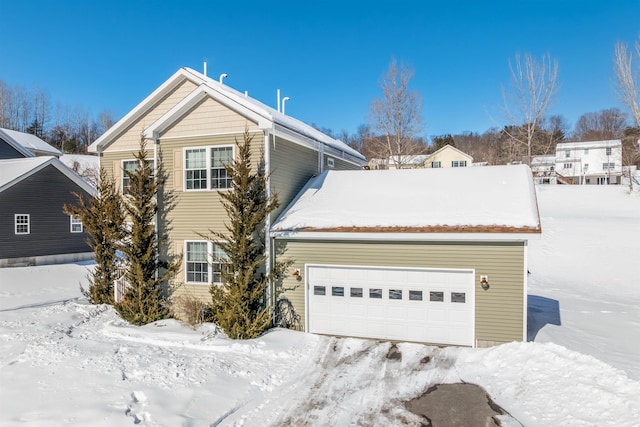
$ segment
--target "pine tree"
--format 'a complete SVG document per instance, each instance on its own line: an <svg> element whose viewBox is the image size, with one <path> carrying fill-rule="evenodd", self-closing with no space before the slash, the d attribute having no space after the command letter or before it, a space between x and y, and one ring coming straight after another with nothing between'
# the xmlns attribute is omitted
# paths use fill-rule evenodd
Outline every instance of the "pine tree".
<svg viewBox="0 0 640 427"><path fill-rule="evenodd" d="M92 197L88 200L77 193L73 193L77 200L77 205L65 205L63 210L66 214L75 216L81 220L85 231L88 235L87 242L93 251L96 263L95 268L89 278L89 290L82 289L83 294L87 297L92 304L113 304L114 300L113 284L118 276L116 261L117 244L122 238L124 216L121 198L117 191L113 180L107 174L105 170L101 168L97 195Z"/></svg>
<svg viewBox="0 0 640 427"><path fill-rule="evenodd" d="M271 314L266 300L268 283L281 277L292 262L288 261L275 263L269 276L264 273L265 255L265 221L268 215L278 207L279 203L276 195L269 197L267 193L267 176L261 164L255 174L251 167L251 144L253 137L246 129L242 141L236 141L237 154L233 163L225 166L226 171L232 180L232 191L219 193L228 217L225 233L209 230L213 238L206 237L223 250L226 258L214 261L225 263L221 273L223 285L212 284L210 288L212 299L212 310L214 321L231 339L248 339L257 337L271 326Z"/></svg>
<svg viewBox="0 0 640 427"><path fill-rule="evenodd" d="M133 172L123 171L128 176L130 185L124 197L124 210L130 223L127 235L120 247L127 259L126 279L129 285L122 299L115 307L123 318L133 324L142 325L168 317L169 313L168 305L169 289L163 289L163 284L176 273L180 265L180 259L162 260L160 256L161 247L167 242L166 228L157 233L156 226L158 207L157 198L164 198L163 217L172 207L171 199L164 192L165 175L160 158L154 172L154 164L148 160L144 140L142 140L138 151L135 156L139 167Z"/></svg>

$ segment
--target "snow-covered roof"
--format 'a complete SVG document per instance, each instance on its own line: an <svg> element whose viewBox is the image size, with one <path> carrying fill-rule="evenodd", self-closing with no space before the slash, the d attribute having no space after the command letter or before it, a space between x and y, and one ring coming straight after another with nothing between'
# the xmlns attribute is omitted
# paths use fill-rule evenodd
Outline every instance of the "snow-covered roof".
<svg viewBox="0 0 640 427"><path fill-rule="evenodd" d="M510 232L540 233L540 222L531 171L527 165L491 166L479 168L440 168L370 171L327 171L311 180L272 226L272 232L320 231L335 232L461 232Z"/></svg>
<svg viewBox="0 0 640 427"><path fill-rule="evenodd" d="M429 155L403 155L400 157L401 165L422 165ZM391 156L388 160L388 165L396 165L397 156Z"/></svg>
<svg viewBox="0 0 640 427"><path fill-rule="evenodd" d="M0 139L3 139L17 150L29 157L40 154L41 155L46 155L59 156L63 153L57 149L36 136L31 134L16 131L8 129L0 128Z"/></svg>
<svg viewBox="0 0 640 427"><path fill-rule="evenodd" d="M556 156L554 155L548 155L544 156L536 156L532 157L531 162L532 165L541 164L554 164L555 162Z"/></svg>
<svg viewBox="0 0 640 427"><path fill-rule="evenodd" d="M0 192L5 190L50 165L56 168L84 190L90 194L95 194L96 190L57 158L52 156L40 156L15 159L6 159L0 160Z"/></svg>
<svg viewBox="0 0 640 427"><path fill-rule="evenodd" d="M604 140L600 141L594 141L572 142L558 143L556 146L556 150L586 149L606 148L621 147L621 140Z"/></svg>
<svg viewBox="0 0 640 427"><path fill-rule="evenodd" d="M194 102L199 100L197 94L206 93L210 95L215 94L217 100L228 105L241 106L244 111L248 111L260 119L257 124L262 127L269 128L273 125L277 125L292 132L311 139L353 157L358 163L367 164L364 156L341 141L334 139L301 121L280 112L234 89L192 69L184 67L177 71L173 76L157 89L122 119L112 127L89 147L89 152L98 152L116 136L123 129L130 124L140 115L147 111L150 105L175 86L177 81L186 79L198 85L198 86L190 96ZM171 111L148 128L161 127L163 120L175 120L176 116L189 110L183 106L178 105L175 112Z"/></svg>
<svg viewBox="0 0 640 427"><path fill-rule="evenodd" d="M77 163L79 170L92 169L99 171L100 167L100 160L99 156L93 155L66 154L65 154L60 157L61 161L69 168L73 169Z"/></svg>

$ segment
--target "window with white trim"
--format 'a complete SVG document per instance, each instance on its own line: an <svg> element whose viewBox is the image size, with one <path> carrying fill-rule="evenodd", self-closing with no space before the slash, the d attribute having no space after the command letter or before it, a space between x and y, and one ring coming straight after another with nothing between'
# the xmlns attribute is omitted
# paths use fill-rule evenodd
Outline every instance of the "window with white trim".
<svg viewBox="0 0 640 427"><path fill-rule="evenodd" d="M603 170L606 170L615 169L615 163L611 162L612 163L603 163Z"/></svg>
<svg viewBox="0 0 640 427"><path fill-rule="evenodd" d="M570 150L566 150L565 153L565 158L569 158L571 154L571 151Z"/></svg>
<svg viewBox="0 0 640 427"><path fill-rule="evenodd" d="M465 160L455 160L453 161L452 162L452 167L466 167L467 165L467 161Z"/></svg>
<svg viewBox="0 0 640 427"><path fill-rule="evenodd" d="M14 214L15 228L15 235L24 234L30 234L30 214Z"/></svg>
<svg viewBox="0 0 640 427"><path fill-rule="evenodd" d="M123 193L127 193L130 187L130 178L128 173L133 174L137 171L138 167L138 160L122 160L122 189ZM146 161L151 169L153 177L154 171L154 163L155 163L153 159L147 159Z"/></svg>
<svg viewBox="0 0 640 427"><path fill-rule="evenodd" d="M566 169L571 169L573 166L573 164L571 163L564 163L563 168Z"/></svg>
<svg viewBox="0 0 640 427"><path fill-rule="evenodd" d="M219 246L207 241L187 241L185 244L185 265L186 283L192 283L205 284L222 282L222 270L226 265L227 256Z"/></svg>
<svg viewBox="0 0 640 427"><path fill-rule="evenodd" d="M208 190L229 189L232 185L232 180L225 167L233 162L233 146L216 146L214 147L207 147L191 148L185 149L184 163L185 177L185 190Z"/></svg>
<svg viewBox="0 0 640 427"><path fill-rule="evenodd" d="M73 233L82 233L83 231L83 226L82 221L78 217L71 215L70 218L70 232Z"/></svg>
<svg viewBox="0 0 640 427"><path fill-rule="evenodd" d="M335 167L335 163L333 158L329 157L327 157L327 167L329 168L333 168Z"/></svg>
<svg viewBox="0 0 640 427"><path fill-rule="evenodd" d="M606 155L612 155L612 149L611 147L607 147L606 150Z"/></svg>
<svg viewBox="0 0 640 427"><path fill-rule="evenodd" d="M441 161L432 161L431 163L431 167L434 168L441 168Z"/></svg>

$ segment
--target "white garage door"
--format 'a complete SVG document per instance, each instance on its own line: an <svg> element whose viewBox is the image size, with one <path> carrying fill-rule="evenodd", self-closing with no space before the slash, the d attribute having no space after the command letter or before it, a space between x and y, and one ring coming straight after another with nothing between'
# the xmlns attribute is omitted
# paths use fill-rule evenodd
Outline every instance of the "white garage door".
<svg viewBox="0 0 640 427"><path fill-rule="evenodd" d="M307 286L308 304L307 319L309 332L323 334L472 346L474 342L474 275L472 270L419 269L382 268L363 266L352 267L338 266L308 265L307 270Z"/></svg>

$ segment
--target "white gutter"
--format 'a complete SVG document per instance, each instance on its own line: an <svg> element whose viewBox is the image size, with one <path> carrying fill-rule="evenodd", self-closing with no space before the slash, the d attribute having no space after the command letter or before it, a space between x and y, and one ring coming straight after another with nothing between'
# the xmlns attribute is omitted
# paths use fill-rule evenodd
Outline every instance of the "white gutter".
<svg viewBox="0 0 640 427"><path fill-rule="evenodd" d="M424 242L433 241L482 241L519 242L530 240L540 240L541 236L540 232L534 233L438 233L369 232L358 232L288 231L272 231L271 236L276 239L299 240L330 240L353 241L420 241Z"/></svg>

